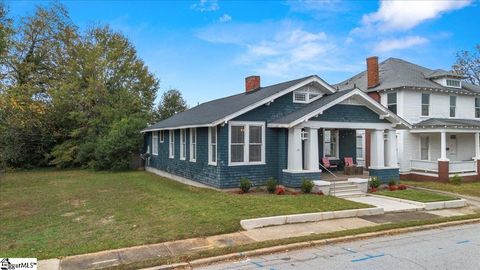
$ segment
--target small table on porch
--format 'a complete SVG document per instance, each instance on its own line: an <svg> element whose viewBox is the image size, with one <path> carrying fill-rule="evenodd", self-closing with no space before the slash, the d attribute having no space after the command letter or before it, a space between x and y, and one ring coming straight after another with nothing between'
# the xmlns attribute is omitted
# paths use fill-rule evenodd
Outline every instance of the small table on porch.
<svg viewBox="0 0 480 270"><path fill-rule="evenodd" d="M344 174L347 175L363 175L363 167L355 166L345 166L344 169Z"/></svg>

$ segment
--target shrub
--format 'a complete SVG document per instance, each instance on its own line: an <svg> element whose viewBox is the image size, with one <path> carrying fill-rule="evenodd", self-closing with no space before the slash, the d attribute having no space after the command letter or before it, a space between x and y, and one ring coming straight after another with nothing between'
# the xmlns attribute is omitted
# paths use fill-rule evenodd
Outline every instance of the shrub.
<svg viewBox="0 0 480 270"><path fill-rule="evenodd" d="M372 193L374 193L378 191L377 188L373 187L370 189L371 194Z"/></svg>
<svg viewBox="0 0 480 270"><path fill-rule="evenodd" d="M252 186L252 184L250 180L246 179L242 179L240 182L240 188L244 193L248 193L250 189Z"/></svg>
<svg viewBox="0 0 480 270"><path fill-rule="evenodd" d="M285 194L285 187L282 185L278 185L275 190L275 194L277 195L281 195Z"/></svg>
<svg viewBox="0 0 480 270"><path fill-rule="evenodd" d="M407 188L407 186L403 184L399 184L398 186L398 190L406 190Z"/></svg>
<svg viewBox="0 0 480 270"><path fill-rule="evenodd" d="M380 185L380 181L378 177L374 176L372 178L371 176L370 187L373 188L378 188Z"/></svg>
<svg viewBox="0 0 480 270"><path fill-rule="evenodd" d="M270 177L266 182L267 191L272 194L275 192L276 187L278 183L277 180L272 177Z"/></svg>
<svg viewBox="0 0 480 270"><path fill-rule="evenodd" d="M302 185L301 188L302 192L308 194L306 193L311 193L312 189L313 189L314 185L313 181L307 179L303 179Z"/></svg>
<svg viewBox="0 0 480 270"><path fill-rule="evenodd" d="M321 196L325 195L324 194L323 191L319 190L321 191L319 191L314 194Z"/></svg>
<svg viewBox="0 0 480 270"><path fill-rule="evenodd" d="M460 185L461 184L463 179L462 178L462 177L457 174L455 174L455 175L449 178L449 182L452 184L456 185Z"/></svg>
<svg viewBox="0 0 480 270"><path fill-rule="evenodd" d="M397 185L393 185L389 186L389 188L390 191L394 191L398 190L398 189Z"/></svg>
<svg viewBox="0 0 480 270"><path fill-rule="evenodd" d="M389 186L393 186L397 184L395 179L390 179L388 184Z"/></svg>

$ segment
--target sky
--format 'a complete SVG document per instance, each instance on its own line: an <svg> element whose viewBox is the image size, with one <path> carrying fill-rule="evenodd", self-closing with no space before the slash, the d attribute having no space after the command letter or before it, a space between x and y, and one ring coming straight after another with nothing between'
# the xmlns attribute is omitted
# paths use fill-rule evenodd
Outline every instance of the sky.
<svg viewBox="0 0 480 270"><path fill-rule="evenodd" d="M190 107L217 98L244 92L244 78L250 75L259 75L264 86L315 74L332 84L342 81L364 70L366 57L378 56L380 61L393 57L401 58L433 69L450 69L455 60L456 53L461 50L473 50L476 44L480 44L480 0L376 1L341 1L335 0L313 1L231 1L198 0L194 1L59 1L66 6L74 23L84 30L93 25L109 25L129 38L150 70L161 81L157 101L164 91L173 88L179 89ZM36 5L49 5L49 1L7 1L12 18L18 19L33 12Z"/></svg>

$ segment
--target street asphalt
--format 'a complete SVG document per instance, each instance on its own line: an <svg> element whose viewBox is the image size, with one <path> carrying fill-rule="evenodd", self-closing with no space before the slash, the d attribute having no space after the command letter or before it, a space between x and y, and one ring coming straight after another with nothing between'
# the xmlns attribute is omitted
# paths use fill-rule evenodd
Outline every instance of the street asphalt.
<svg viewBox="0 0 480 270"><path fill-rule="evenodd" d="M311 248L244 259L240 261L227 262L202 268L206 270L247 269L266 269L270 270L293 269L365 269L373 270L382 269L409 270L423 269L442 270L476 270L480 269L480 224L472 224L410 233L401 235L381 237L370 239Z"/></svg>

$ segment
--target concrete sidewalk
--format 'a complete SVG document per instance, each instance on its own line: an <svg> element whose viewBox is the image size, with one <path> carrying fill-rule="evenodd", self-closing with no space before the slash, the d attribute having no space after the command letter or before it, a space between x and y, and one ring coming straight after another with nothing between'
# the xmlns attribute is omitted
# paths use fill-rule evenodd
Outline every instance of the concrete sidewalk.
<svg viewBox="0 0 480 270"><path fill-rule="evenodd" d="M239 232L202 238L197 238L119 249L66 257L59 260L56 259L40 261L38 269L43 270L53 270L60 269L64 270L77 269L98 269L137 262L152 259L165 258L177 255L185 255L200 251L210 250L209 249L241 245L251 243L302 236L313 234L328 233L338 231L374 226L381 224L412 220L422 220L438 218L440 216L447 216L464 215L474 213L471 209L421 212L391 213L382 215L357 218L350 218L330 220L308 223L292 224L262 228Z"/></svg>

